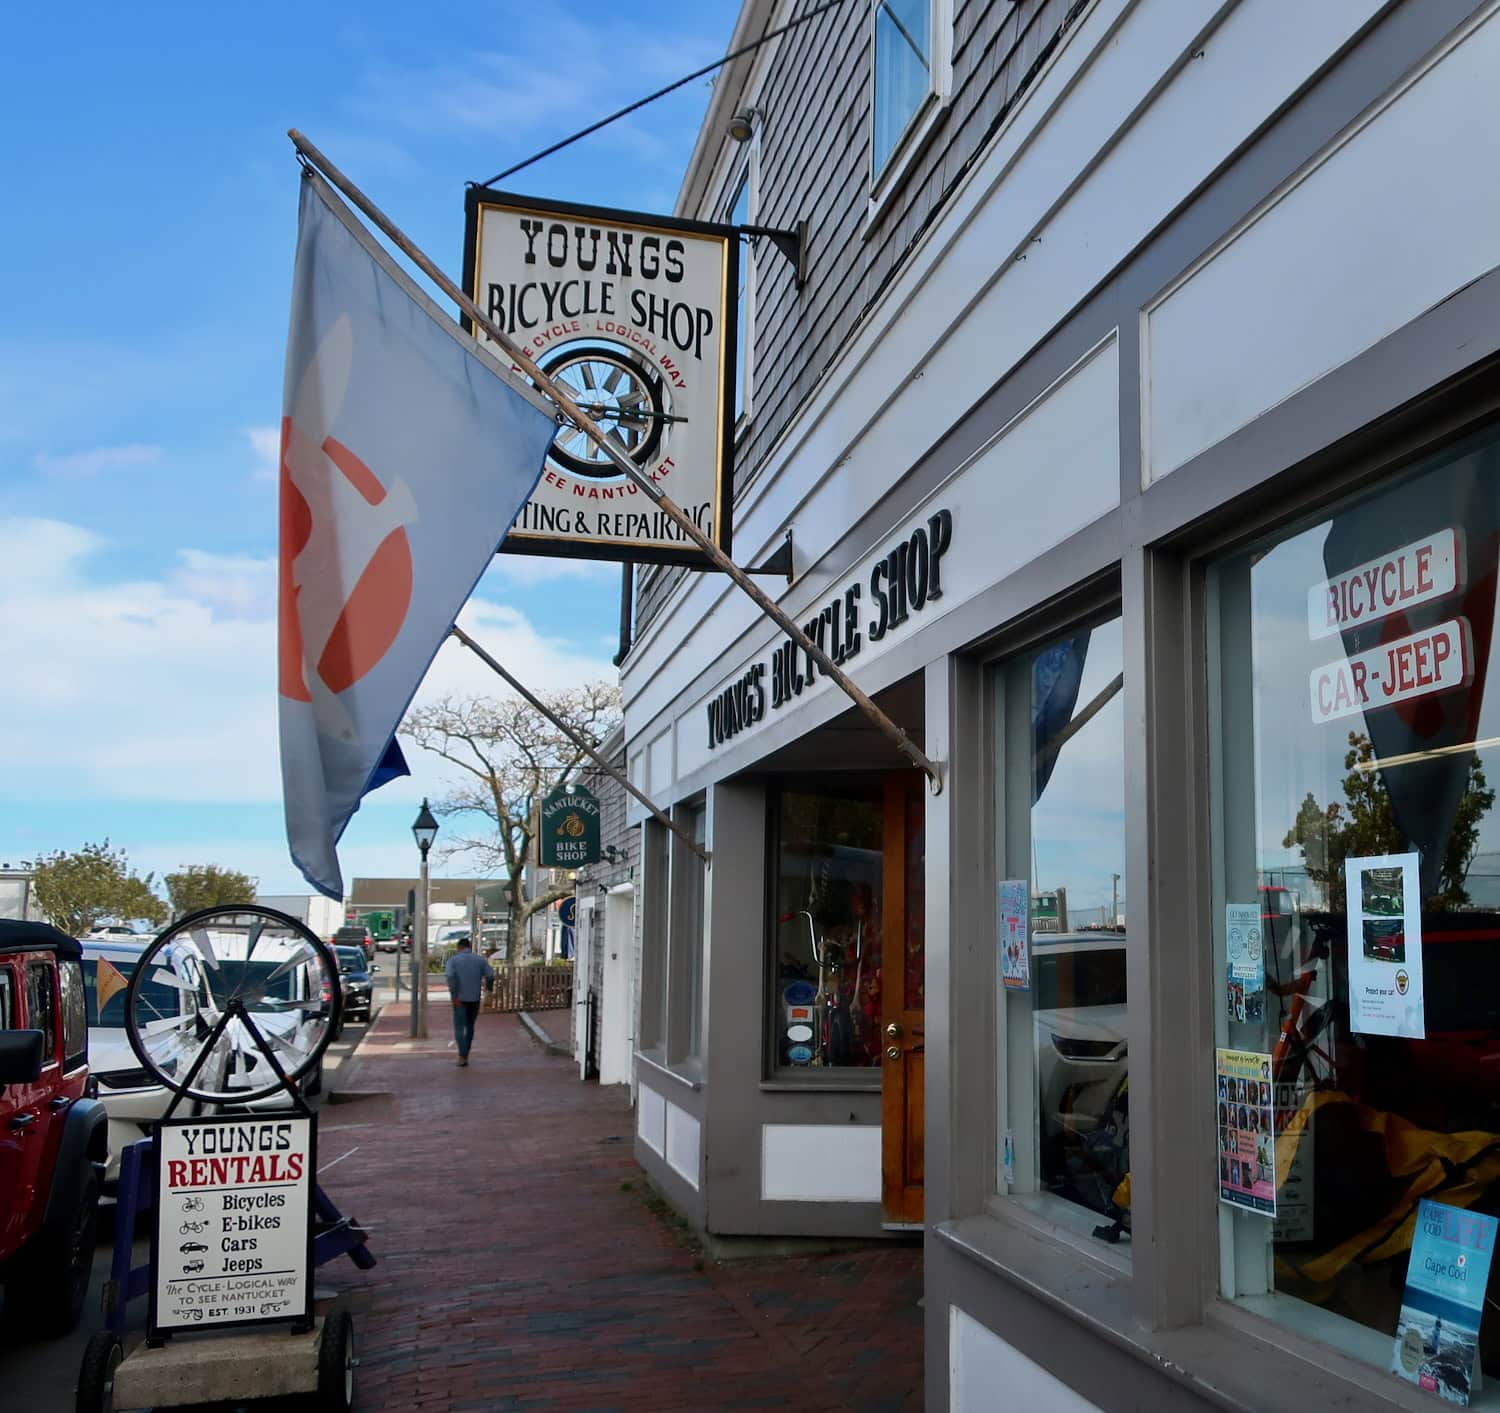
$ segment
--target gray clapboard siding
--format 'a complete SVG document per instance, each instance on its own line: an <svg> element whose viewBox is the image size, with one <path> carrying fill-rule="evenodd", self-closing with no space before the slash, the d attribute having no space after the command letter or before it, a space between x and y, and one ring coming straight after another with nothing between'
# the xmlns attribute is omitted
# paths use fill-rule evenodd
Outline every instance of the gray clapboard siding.
<svg viewBox="0 0 1500 1413"><path fill-rule="evenodd" d="M938 215L1083 5L1076 0L955 0L950 101L924 150L913 160L876 220L869 223L871 19L868 3L849 4L762 51L759 205L754 218L761 225L791 227L804 218L809 224L809 281L796 291L791 269L763 239L752 242L756 273L752 416L736 450L736 495L753 482L771 451ZM645 566L638 571L637 626L644 626L658 613L685 571ZM723 186L707 192L700 215L723 216L742 166L734 163ZM742 563L755 547L740 545L735 556ZM976 286L990 272L975 270Z"/></svg>

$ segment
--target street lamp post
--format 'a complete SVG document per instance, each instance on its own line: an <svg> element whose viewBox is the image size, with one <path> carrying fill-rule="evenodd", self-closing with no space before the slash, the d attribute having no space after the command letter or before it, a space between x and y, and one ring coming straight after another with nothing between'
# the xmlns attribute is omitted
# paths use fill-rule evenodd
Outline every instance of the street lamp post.
<svg viewBox="0 0 1500 1413"><path fill-rule="evenodd" d="M438 824L429 807L428 800L424 798L420 811L412 826L412 832L420 852L420 877L416 903L416 923L413 940L410 975L412 987L410 1034L414 1038L427 1039L427 952L430 891L428 856L438 830Z"/></svg>

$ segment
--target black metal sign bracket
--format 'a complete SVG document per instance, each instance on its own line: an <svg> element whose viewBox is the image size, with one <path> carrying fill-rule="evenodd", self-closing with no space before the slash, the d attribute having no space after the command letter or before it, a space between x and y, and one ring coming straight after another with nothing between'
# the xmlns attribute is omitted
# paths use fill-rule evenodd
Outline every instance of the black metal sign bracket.
<svg viewBox="0 0 1500 1413"><path fill-rule="evenodd" d="M793 265L796 289L802 289L807 280L807 258L808 224L807 219L801 219L794 230L790 230L751 225L739 226L738 230L745 235L762 236L770 240L781 255Z"/></svg>

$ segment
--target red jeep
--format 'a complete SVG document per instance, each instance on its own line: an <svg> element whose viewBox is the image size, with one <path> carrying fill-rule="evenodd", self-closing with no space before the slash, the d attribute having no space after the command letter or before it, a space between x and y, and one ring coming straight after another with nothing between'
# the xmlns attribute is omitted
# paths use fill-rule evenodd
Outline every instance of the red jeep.
<svg viewBox="0 0 1500 1413"><path fill-rule="evenodd" d="M5 1285L7 1319L21 1317L47 1332L63 1332L77 1324L86 1294L95 1245L98 1199L107 1152L107 1122L103 1106L84 1094L88 1082L87 1021L80 943L47 924L0 919L0 1279Z"/></svg>

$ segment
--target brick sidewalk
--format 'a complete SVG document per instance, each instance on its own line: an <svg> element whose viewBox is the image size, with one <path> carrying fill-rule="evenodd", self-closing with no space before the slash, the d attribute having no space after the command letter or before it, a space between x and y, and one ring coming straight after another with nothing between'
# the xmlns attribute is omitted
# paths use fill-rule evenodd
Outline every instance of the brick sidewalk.
<svg viewBox="0 0 1500 1413"><path fill-rule="evenodd" d="M709 1262L645 1200L645 1182L631 1155L632 1121L625 1090L580 1083L571 1061L546 1054L511 1015L482 1015L469 1069L457 1069L445 1030L446 1008L434 1003L430 1042L409 1041L405 1016L387 1010L367 1035L347 1084L370 1097L326 1107L320 1125L320 1159L325 1165L356 1146L324 1179L331 1198L367 1225L380 1266L365 1274L342 1262L323 1269L321 1283L338 1288L357 1319L360 1410L697 1409L909 1410L921 1408L921 1250L905 1246L778 1260Z"/></svg>

